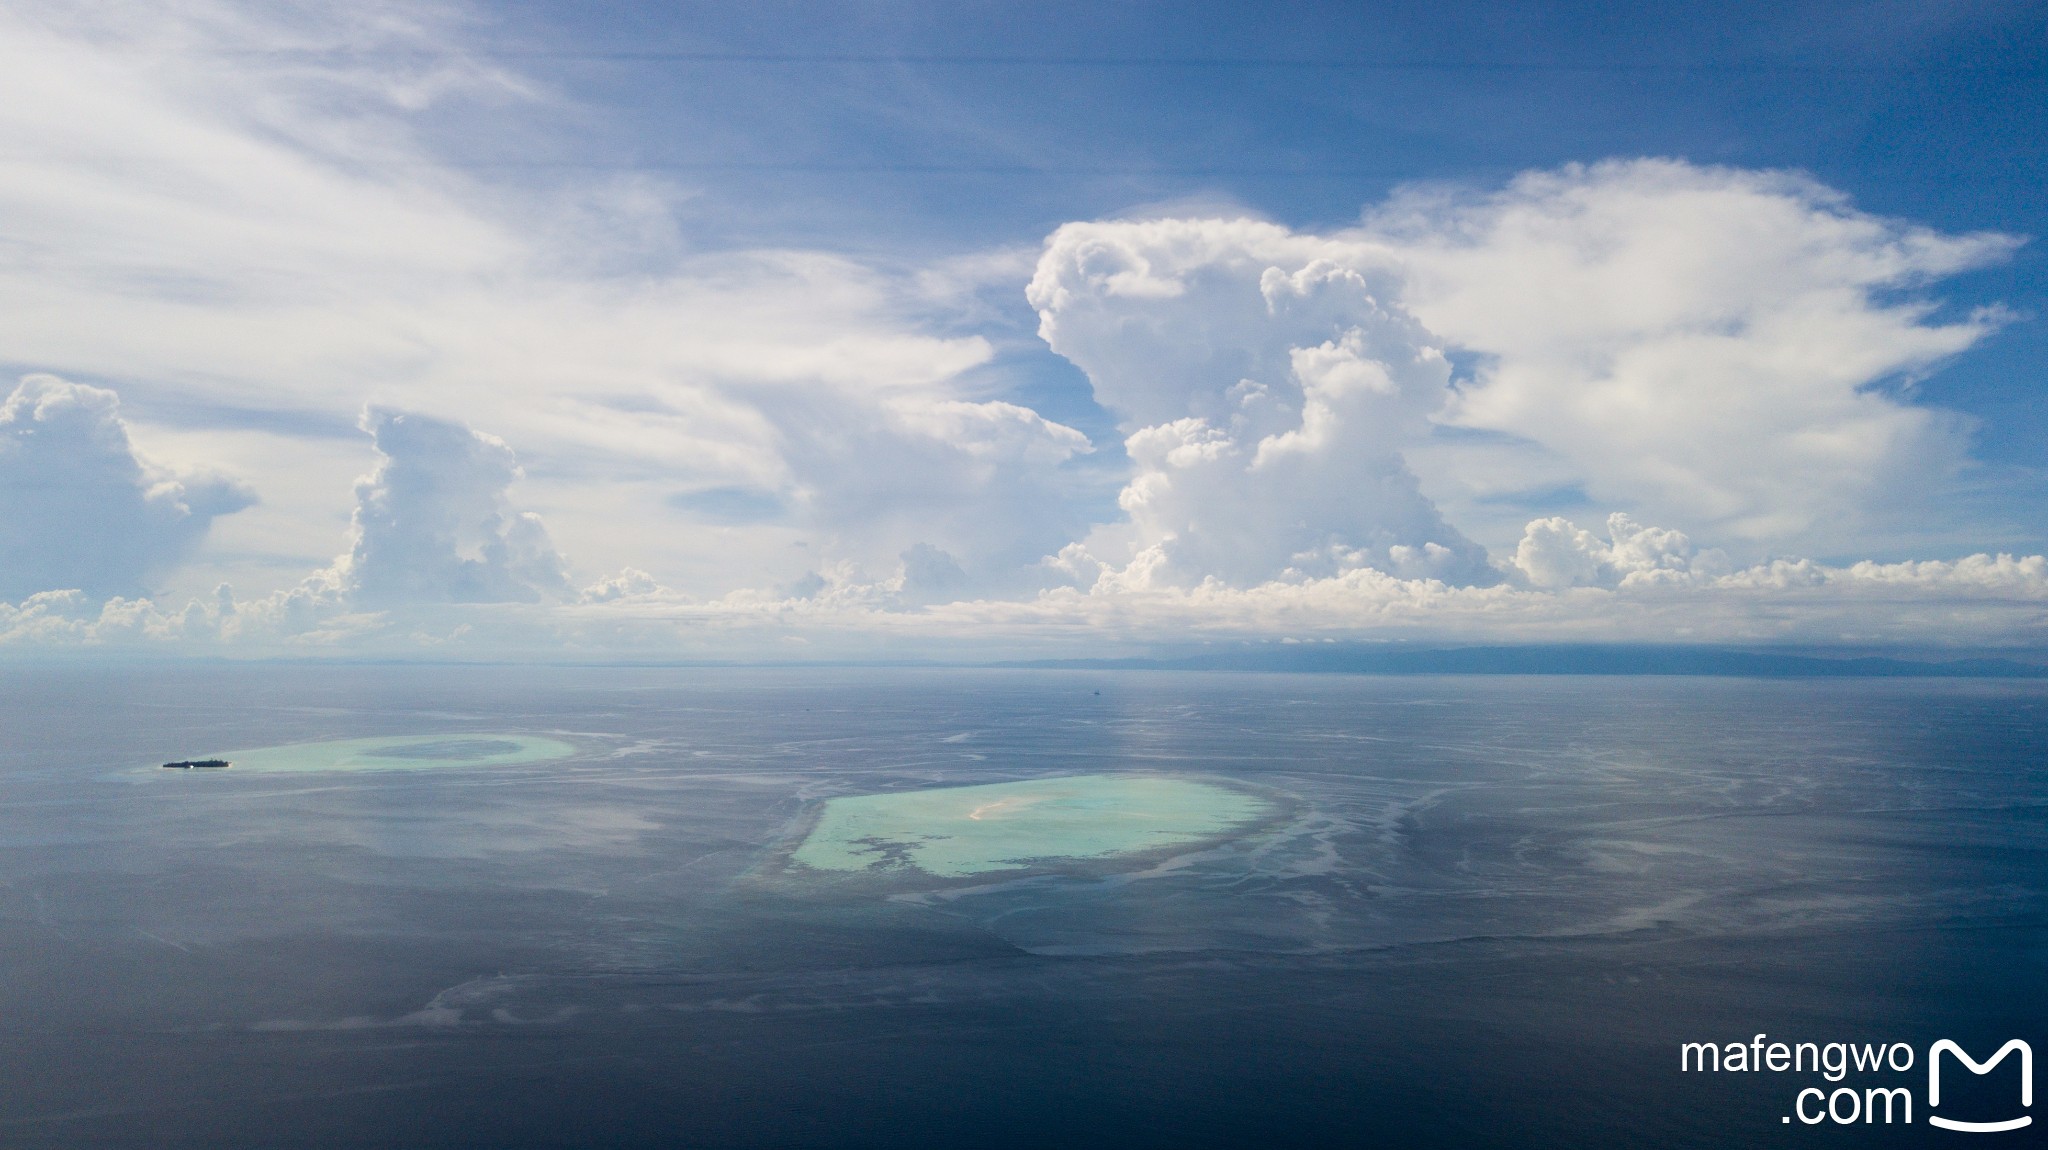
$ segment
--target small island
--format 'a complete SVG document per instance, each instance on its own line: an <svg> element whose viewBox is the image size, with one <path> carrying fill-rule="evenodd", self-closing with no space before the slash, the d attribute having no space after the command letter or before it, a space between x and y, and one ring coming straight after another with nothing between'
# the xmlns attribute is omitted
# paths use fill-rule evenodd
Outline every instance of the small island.
<svg viewBox="0 0 2048 1150"><path fill-rule="evenodd" d="M223 759L202 759L165 762L161 765L166 769L223 769L232 766L231 761Z"/></svg>

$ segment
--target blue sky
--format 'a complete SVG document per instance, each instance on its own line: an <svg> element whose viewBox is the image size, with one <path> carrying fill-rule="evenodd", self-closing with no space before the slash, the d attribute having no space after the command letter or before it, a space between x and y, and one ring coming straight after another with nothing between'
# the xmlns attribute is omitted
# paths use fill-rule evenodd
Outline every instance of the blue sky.
<svg viewBox="0 0 2048 1150"><path fill-rule="evenodd" d="M351 11L197 3L3 8L20 54L0 176L0 295L22 304L0 329L0 361L19 379L0 455L15 562L0 554L0 629L18 646L145 641L176 649L650 649L682 655L908 645L1097 648L1205 629L1222 636L2040 645L2048 531L2044 162L2048 9L2033 5L388 4ZM1152 270L1127 283L1095 274L1103 259Z"/></svg>
<svg viewBox="0 0 2048 1150"><path fill-rule="evenodd" d="M2038 4L1462 5L1008 4L603 5L510 5L480 10L478 42L576 100L577 112L479 142L451 123L446 150L491 172L544 181L600 170L659 172L701 194L688 223L704 244L816 246L891 260L1031 242L1064 222L1173 203L1240 207L1302 229L1342 226L1396 187L1422 180L1494 185L1523 170L1623 156L1679 156L1699 163L1805 170L1869 211L1947 230L2048 234L2042 173L2048 162L2048 8ZM1990 465L2032 466L2048 438L2048 327L2017 323L1921 384L1925 401L1981 416L1978 458ZM2048 312L2048 266L2037 244L2006 262L1945 283L1940 297L1956 309L2000 301L2030 317ZM1071 367L1028 346L1017 350L1024 394L1069 419L1109 427ZM2028 523L2035 548L2048 526L2034 488L2005 510ZM1026 337L1035 321L1020 298L1006 300Z"/></svg>

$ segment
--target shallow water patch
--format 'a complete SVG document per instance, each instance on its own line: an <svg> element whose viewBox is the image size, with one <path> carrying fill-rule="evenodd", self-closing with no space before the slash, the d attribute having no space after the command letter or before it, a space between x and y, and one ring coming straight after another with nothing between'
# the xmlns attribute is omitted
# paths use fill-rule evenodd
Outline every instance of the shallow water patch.
<svg viewBox="0 0 2048 1150"><path fill-rule="evenodd" d="M843 797L827 800L808 836L792 855L792 862L815 870L845 872L917 869L943 878L1023 868L1044 861L1099 859L1194 843L1224 834L1269 815L1268 801L1236 789L1182 778L1144 775L1081 775L1037 780Z"/></svg>
<svg viewBox="0 0 2048 1150"><path fill-rule="evenodd" d="M227 752L218 756L231 762L235 771L278 772L416 770L452 767L495 766L545 761L568 757L576 752L574 745L560 740L528 735L490 732L451 734L377 737L292 744Z"/></svg>

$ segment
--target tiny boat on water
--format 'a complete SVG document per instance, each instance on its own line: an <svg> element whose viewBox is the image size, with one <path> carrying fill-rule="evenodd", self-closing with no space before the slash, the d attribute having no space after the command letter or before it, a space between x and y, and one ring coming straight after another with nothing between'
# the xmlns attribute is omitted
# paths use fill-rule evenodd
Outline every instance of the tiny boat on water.
<svg viewBox="0 0 2048 1150"><path fill-rule="evenodd" d="M166 769L219 769L231 767L231 761L222 759L204 759L202 760L172 761L161 765Z"/></svg>

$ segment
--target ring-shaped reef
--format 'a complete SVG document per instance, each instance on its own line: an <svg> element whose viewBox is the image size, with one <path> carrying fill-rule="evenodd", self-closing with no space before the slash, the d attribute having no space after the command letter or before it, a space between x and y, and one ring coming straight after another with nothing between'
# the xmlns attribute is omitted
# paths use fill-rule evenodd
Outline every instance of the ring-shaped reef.
<svg viewBox="0 0 2048 1150"><path fill-rule="evenodd" d="M1232 788L1169 775L1077 775L1073 776L843 797L827 800L807 836L790 857L794 863L822 872L862 872L916 869L935 876L954 878L1066 860L1095 860L1190 844L1223 835L1269 816L1274 808L1266 799Z"/></svg>
<svg viewBox="0 0 2048 1150"><path fill-rule="evenodd" d="M522 734L489 732L375 737L300 743L227 752L217 757L231 761L233 770L272 773L335 771L383 771L512 765L565 758L577 752L575 746L562 740Z"/></svg>

